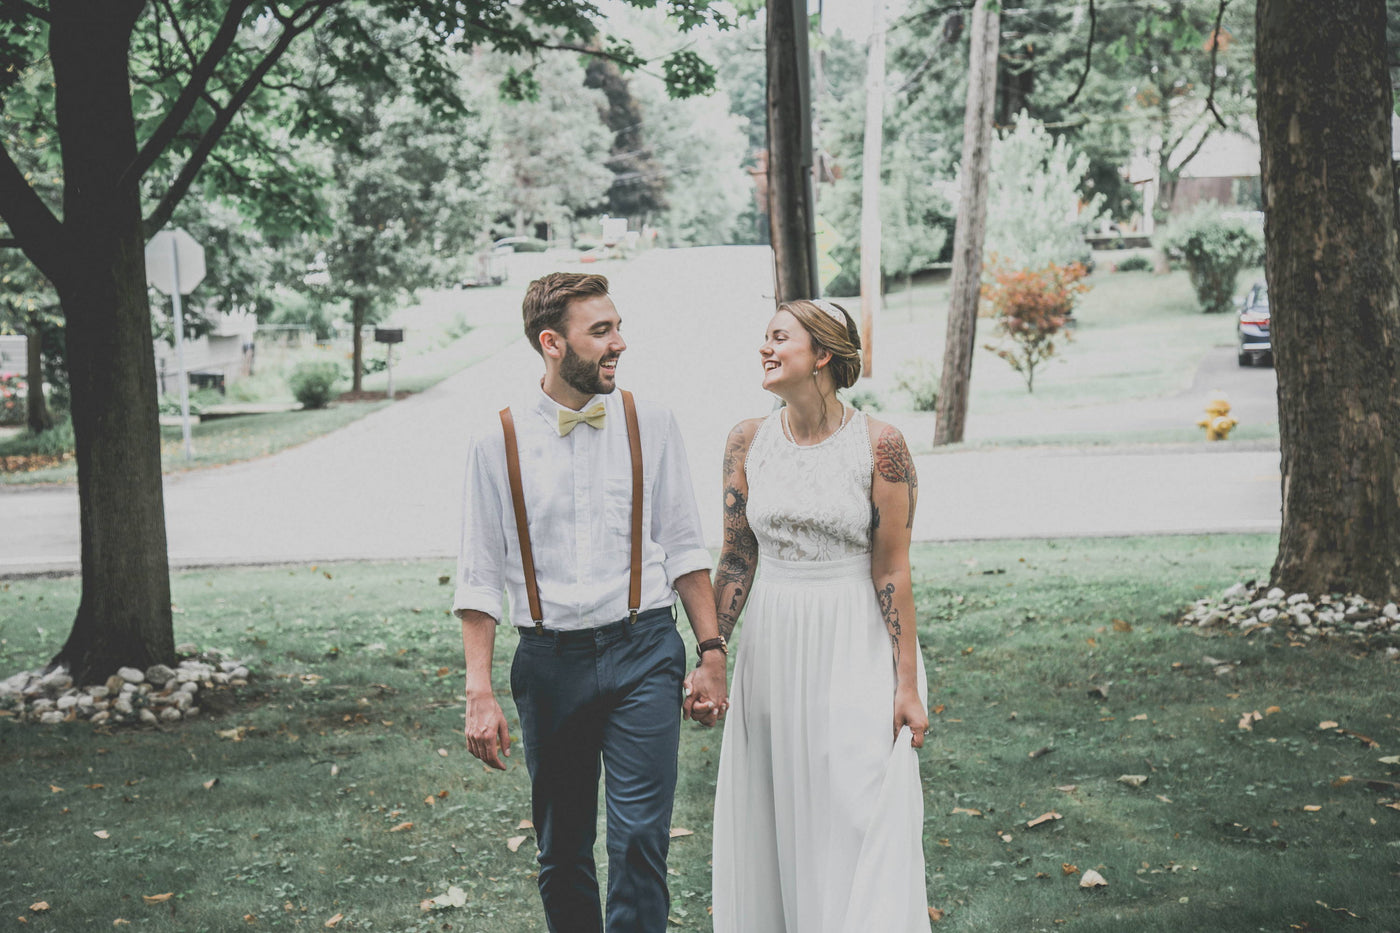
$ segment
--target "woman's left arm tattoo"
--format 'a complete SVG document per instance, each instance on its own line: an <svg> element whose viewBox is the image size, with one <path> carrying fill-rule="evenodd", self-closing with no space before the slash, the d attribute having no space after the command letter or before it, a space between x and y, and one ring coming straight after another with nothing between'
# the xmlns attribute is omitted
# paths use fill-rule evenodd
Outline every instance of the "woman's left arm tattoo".
<svg viewBox="0 0 1400 933"><path fill-rule="evenodd" d="M894 583L888 583L876 592L882 616L890 634L895 665L898 665L900 658L900 637L902 630L899 611L894 605L895 587Z"/></svg>
<svg viewBox="0 0 1400 933"><path fill-rule="evenodd" d="M916 492L918 484L914 463L901 433L892 426L887 426L880 435L875 448L875 463L877 471L882 478L888 482L898 484L906 484L909 504L906 528L912 528L914 517Z"/></svg>

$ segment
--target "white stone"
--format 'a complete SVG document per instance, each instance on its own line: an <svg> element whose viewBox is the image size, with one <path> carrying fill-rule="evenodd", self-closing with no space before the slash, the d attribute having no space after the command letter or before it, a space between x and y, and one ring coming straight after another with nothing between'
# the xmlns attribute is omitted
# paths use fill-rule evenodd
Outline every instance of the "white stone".
<svg viewBox="0 0 1400 933"><path fill-rule="evenodd" d="M249 670L244 666L240 665L231 672L231 678L245 680L249 677Z"/></svg>
<svg viewBox="0 0 1400 933"><path fill-rule="evenodd" d="M1264 608L1260 610L1257 617L1259 622L1264 623L1270 623L1277 619L1280 613L1275 608Z"/></svg>
<svg viewBox="0 0 1400 933"><path fill-rule="evenodd" d="M41 713L55 709L56 705L54 700L46 698L41 698L33 701L31 705L31 711L35 713Z"/></svg>
<svg viewBox="0 0 1400 933"><path fill-rule="evenodd" d="M201 711L198 706L191 706L183 711L185 718L190 718L199 715Z"/></svg>
<svg viewBox="0 0 1400 933"><path fill-rule="evenodd" d="M1290 605L1294 605L1307 602L1309 598L1307 593L1296 593L1287 597L1287 603Z"/></svg>
<svg viewBox="0 0 1400 933"><path fill-rule="evenodd" d="M1385 653L1387 657L1393 659L1400 656L1400 648L1392 646L1386 648Z"/></svg>
<svg viewBox="0 0 1400 933"><path fill-rule="evenodd" d="M110 695L110 690L104 685L88 687L86 693L94 699L103 699Z"/></svg>
<svg viewBox="0 0 1400 933"><path fill-rule="evenodd" d="M63 722L65 718L65 714L55 711L50 711L40 715L39 721L43 724L55 724Z"/></svg>
<svg viewBox="0 0 1400 933"><path fill-rule="evenodd" d="M90 721L95 724L99 724L108 721L111 717L111 713L106 710L99 710L93 714Z"/></svg>
<svg viewBox="0 0 1400 933"><path fill-rule="evenodd" d="M215 684L227 685L231 679L228 674L220 672L216 672L211 675Z"/></svg>
<svg viewBox="0 0 1400 933"><path fill-rule="evenodd" d="M168 722L179 721L182 715L178 709L171 707L164 708L159 716L159 720Z"/></svg>
<svg viewBox="0 0 1400 933"><path fill-rule="evenodd" d="M1243 582L1239 582L1226 589L1222 598L1227 599L1235 598L1243 596L1247 594L1248 590Z"/></svg>
<svg viewBox="0 0 1400 933"><path fill-rule="evenodd" d="M1400 609L1394 602L1385 604L1382 610L1382 614L1389 619L1400 619Z"/></svg>
<svg viewBox="0 0 1400 933"><path fill-rule="evenodd" d="M121 696L113 703L112 708L115 712L125 715L130 715L133 711L133 707L130 699L126 696Z"/></svg>
<svg viewBox="0 0 1400 933"><path fill-rule="evenodd" d="M175 678L175 671L163 664L156 664L148 668L145 673L146 680L157 685L164 685Z"/></svg>
<svg viewBox="0 0 1400 933"><path fill-rule="evenodd" d="M183 643L176 646L176 653L179 655L192 655L198 653L198 646L192 643Z"/></svg>
<svg viewBox="0 0 1400 933"><path fill-rule="evenodd" d="M247 686L248 682L247 680L239 678L234 678L229 681L229 686L234 687L242 687Z"/></svg>
<svg viewBox="0 0 1400 933"><path fill-rule="evenodd" d="M77 706L79 701L77 696L72 694L68 694L58 698L56 702L57 710L66 711Z"/></svg>
<svg viewBox="0 0 1400 933"><path fill-rule="evenodd" d="M153 711L147 708L140 709L139 718L143 723L152 724L156 724L159 720Z"/></svg>
<svg viewBox="0 0 1400 933"><path fill-rule="evenodd" d="M40 683L45 690L51 693L59 693L70 688L73 682L65 667L59 667L42 677Z"/></svg>
<svg viewBox="0 0 1400 933"><path fill-rule="evenodd" d="M192 705L193 695L189 693L181 692L176 692L172 697L173 708L184 710L188 708Z"/></svg>
<svg viewBox="0 0 1400 933"><path fill-rule="evenodd" d="M1283 589L1277 587L1273 587L1266 593L1266 598L1272 600L1278 600L1282 599L1287 595Z"/></svg>
<svg viewBox="0 0 1400 933"><path fill-rule="evenodd" d="M93 709L101 711L109 709L111 703L105 699L98 700L94 700L92 704Z"/></svg>
<svg viewBox="0 0 1400 933"><path fill-rule="evenodd" d="M179 689L180 692L192 695L198 691L199 687L198 682L190 681L182 684Z"/></svg>
<svg viewBox="0 0 1400 933"><path fill-rule="evenodd" d="M95 702L91 696L85 694L77 696L77 705L79 709L85 713L91 712L94 708Z"/></svg>
<svg viewBox="0 0 1400 933"><path fill-rule="evenodd" d="M145 674L141 671L137 669L128 667L121 667L117 673L122 679L128 683L135 684L145 681Z"/></svg>

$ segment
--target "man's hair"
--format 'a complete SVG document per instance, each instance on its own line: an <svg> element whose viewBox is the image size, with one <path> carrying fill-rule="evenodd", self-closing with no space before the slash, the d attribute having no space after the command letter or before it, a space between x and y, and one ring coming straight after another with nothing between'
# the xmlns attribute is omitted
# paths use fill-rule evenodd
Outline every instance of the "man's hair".
<svg viewBox="0 0 1400 933"><path fill-rule="evenodd" d="M525 333L535 350L543 355L540 340L541 331L548 329L563 333L570 303L577 299L608 295L608 280L604 275L556 272L544 276L531 282L524 297L522 308Z"/></svg>

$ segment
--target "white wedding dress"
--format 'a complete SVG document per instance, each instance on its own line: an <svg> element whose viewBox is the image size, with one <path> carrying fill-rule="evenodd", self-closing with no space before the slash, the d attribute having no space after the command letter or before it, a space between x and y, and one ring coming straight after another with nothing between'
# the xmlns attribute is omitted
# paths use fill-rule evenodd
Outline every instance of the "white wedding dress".
<svg viewBox="0 0 1400 933"><path fill-rule="evenodd" d="M737 643L731 706L724 727L715 808L713 864L713 918L715 933L929 933L922 838L924 800L909 727L892 736L895 677L890 637L882 619L870 574L872 457L866 417L858 411L839 431L817 445L802 448L786 437L778 412L764 420L752 441L745 465L749 491L746 516L759 544L759 567ZM921 698L927 699L922 657L918 669Z"/></svg>

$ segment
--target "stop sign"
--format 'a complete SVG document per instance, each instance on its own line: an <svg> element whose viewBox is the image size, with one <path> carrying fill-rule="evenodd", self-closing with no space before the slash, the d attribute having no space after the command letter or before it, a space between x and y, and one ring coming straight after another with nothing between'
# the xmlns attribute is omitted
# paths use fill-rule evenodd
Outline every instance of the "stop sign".
<svg viewBox="0 0 1400 933"><path fill-rule="evenodd" d="M166 294L173 294L177 283L181 294L188 294L204 279L206 272L204 249L183 229L161 230L149 241L145 249L146 269L148 283Z"/></svg>

